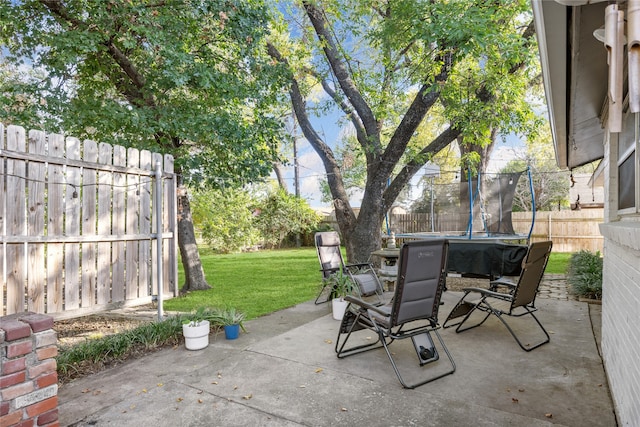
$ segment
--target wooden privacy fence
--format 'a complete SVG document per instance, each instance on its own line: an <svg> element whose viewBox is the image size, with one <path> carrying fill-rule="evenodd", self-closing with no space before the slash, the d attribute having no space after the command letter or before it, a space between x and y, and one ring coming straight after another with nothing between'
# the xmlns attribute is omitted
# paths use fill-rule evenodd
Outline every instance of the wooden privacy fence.
<svg viewBox="0 0 640 427"><path fill-rule="evenodd" d="M23 127L0 125L0 210L2 241L0 252L0 272L2 280L1 316L27 310L52 315L57 318L70 317L108 308L150 302L158 292L157 284L162 282L161 295L177 296L176 180L171 156L86 140L33 130L29 131L27 140Z"/></svg>
<svg viewBox="0 0 640 427"><path fill-rule="evenodd" d="M553 211L537 211L531 241L553 240L553 252L576 252L582 250L594 252L598 251L603 252L604 239L599 230L599 224L604 221L604 212L602 208L593 209ZM528 233L531 223L531 212L514 212L512 219L514 229L519 233Z"/></svg>
<svg viewBox="0 0 640 427"><path fill-rule="evenodd" d="M603 251L603 238L599 230L599 224L603 222L603 209L585 209L577 211L536 211L536 217L531 237L531 242L547 240L553 240L553 252L576 252L582 250L588 250L592 252ZM410 233L431 232L430 214L424 213L389 214L390 230L397 233ZM453 230L461 231L459 224L465 224L468 220L468 214L441 216L435 214L434 231L445 234ZM532 212L512 212L512 223L515 231L521 235L528 235L531 226ZM333 216L327 216L323 222L337 230L338 226Z"/></svg>

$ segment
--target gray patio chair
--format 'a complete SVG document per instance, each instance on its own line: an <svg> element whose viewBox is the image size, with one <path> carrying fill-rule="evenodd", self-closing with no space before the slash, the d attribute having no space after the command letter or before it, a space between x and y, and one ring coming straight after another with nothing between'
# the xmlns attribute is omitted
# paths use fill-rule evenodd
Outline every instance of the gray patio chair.
<svg viewBox="0 0 640 427"><path fill-rule="evenodd" d="M523 350L530 351L550 341L549 335L534 313L537 309L535 305L535 298L552 249L552 241L545 241L531 244L522 263L522 271L516 283L505 279L498 279L490 282L490 289L474 288L463 288L464 295L454 307L443 324L445 328L457 326L456 332L462 332L482 325L491 315L495 315L505 326ZM505 317L522 317L530 314L546 337L540 342L534 345L529 344L525 345L507 322ZM462 327L477 310L485 313L483 319L471 326ZM451 320L463 317L458 323L448 324ZM501 287L505 287L505 292L499 292Z"/></svg>
<svg viewBox="0 0 640 427"><path fill-rule="evenodd" d="M378 303L382 302L384 291L381 283L372 265L368 263L351 264L345 265L340 248L341 243L338 233L334 231L328 232L319 232L315 234L314 239L323 280L323 285L315 301L315 305L324 303L332 299L334 294L332 289L326 289L330 284L329 279L331 275L342 271L347 274L356 285L355 290L358 295L363 298L375 297ZM320 300L323 294L327 294L326 300Z"/></svg>
<svg viewBox="0 0 640 427"><path fill-rule="evenodd" d="M402 386L406 388L414 388L455 372L455 364L438 331L440 327L437 318L442 294L445 286L448 245L446 240L439 239L407 242L402 246L398 263L398 273L394 296L390 303L377 306L352 296L345 298L350 304L341 323L335 347L338 359L383 347ZM411 338L420 366L439 360L439 354L431 335L432 333L437 337L440 345L449 359L450 367L444 363L446 370L439 368L432 371L428 377L408 384L402 376L389 346L393 341ZM373 342L346 346L350 339L362 342L362 336L356 332L363 329L377 333L378 339Z"/></svg>

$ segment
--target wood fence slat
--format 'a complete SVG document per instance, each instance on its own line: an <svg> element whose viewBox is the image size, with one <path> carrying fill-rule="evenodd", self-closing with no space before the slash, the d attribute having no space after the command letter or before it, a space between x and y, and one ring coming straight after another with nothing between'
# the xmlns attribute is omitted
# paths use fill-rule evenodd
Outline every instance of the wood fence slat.
<svg viewBox="0 0 640 427"><path fill-rule="evenodd" d="M70 236L76 236L80 234L80 219L81 215L80 204L81 176L79 167L70 166L66 166L66 181L68 185L65 188L65 214L64 218L65 226L65 235ZM67 243L65 246L65 283L64 287L65 301L65 310L70 310L80 308L80 291L81 287L80 270L80 245L77 243ZM80 139L73 137L66 138L66 158L75 160L80 158Z"/></svg>
<svg viewBox="0 0 640 427"><path fill-rule="evenodd" d="M96 170L86 168L83 170L81 195L82 201L82 236L91 236L96 234L96 201L97 187ZM97 279L96 264L96 254L97 244L86 242L82 244L82 281L81 304L83 308L92 307L96 301L96 283ZM98 159L98 150L96 142L91 140L85 140L83 144L83 159L88 162L97 163Z"/></svg>
<svg viewBox="0 0 640 427"><path fill-rule="evenodd" d="M139 188L140 176L135 174L128 174L126 180L127 187L126 196L126 234L139 234L139 218L140 214L139 193ZM138 297L138 279L139 275L138 268L140 254L138 241L127 241L126 246L126 299L130 300ZM140 154L138 150L130 147L127 151L127 166L130 168L139 168Z"/></svg>
<svg viewBox="0 0 640 427"><path fill-rule="evenodd" d="M7 176L6 203L9 208L6 217L6 227L8 235L26 235L25 195L26 167L24 160L7 160ZM6 306L8 314L25 310L25 284L27 279L24 263L26 259L24 244L7 244ZM7 130L7 149L26 152L25 130L17 126L9 126Z"/></svg>
<svg viewBox="0 0 640 427"><path fill-rule="evenodd" d="M144 297L152 295L151 286L150 264L151 258L151 241L148 240L139 242L139 264L138 271L139 297ZM152 178L149 176L143 176L141 180L139 188L140 196L140 212L139 225L141 234L151 234L151 196ZM140 168L151 171L152 167L151 163L152 159L151 152L143 149L140 153Z"/></svg>
<svg viewBox="0 0 640 427"><path fill-rule="evenodd" d="M47 234L58 235L64 233L64 190L65 186L64 167L56 164L49 164L47 176L48 186ZM52 243L47 246L47 312L58 312L63 310L64 262L64 243ZM58 134L50 134L48 138L48 155L55 158L64 158L65 141L63 136Z"/></svg>
<svg viewBox="0 0 640 427"><path fill-rule="evenodd" d="M101 305L110 302L111 288L111 243L107 242L98 243L97 260L97 304ZM105 171L98 171L98 234L109 234L111 231L112 173ZM112 164L112 149L111 145L104 143L100 143L98 147L99 153L99 163L104 164Z"/></svg>
<svg viewBox="0 0 640 427"><path fill-rule="evenodd" d="M158 290L157 269L162 267L157 265L157 247L155 243L151 245L151 275L152 291L152 295L158 295ZM153 153L152 158L151 166L154 171L156 166L159 162L162 165L163 158L161 154L157 153ZM154 215L152 215L152 233L158 233L163 231L158 229L158 218ZM152 201L156 201L155 192L155 185L152 185ZM151 212L155 212L155 208L152 204L152 208ZM163 290L165 289L163 285Z"/></svg>
<svg viewBox="0 0 640 427"><path fill-rule="evenodd" d="M24 127L0 125L0 230L3 235L0 250L0 275L3 279L0 295L0 316L28 310L50 314L59 319L89 314L93 311L150 302L154 280L152 262L157 260L152 242L157 236L152 221L162 218L163 224L160 234L162 239L163 259L159 268L163 276L165 296L177 295L177 251L175 181L172 156L111 145L32 130L26 140ZM163 212L153 218L152 207L154 163L164 161L162 198Z"/></svg>
<svg viewBox="0 0 640 427"><path fill-rule="evenodd" d="M28 236L39 236L44 235L45 207L44 200L46 171L45 164L41 162L30 161L28 167L28 202L27 206L28 224ZM27 304L28 310L39 313L43 313L45 309L46 270L45 257L45 243L29 243L28 248L28 265ZM43 131L29 130L29 153L43 155L46 150L46 135Z"/></svg>
<svg viewBox="0 0 640 427"><path fill-rule="evenodd" d="M125 297L125 288L127 285L125 281L125 266L126 262L125 251L125 242L118 241L112 243L112 287L111 302L117 302L124 301ZM113 174L112 211L112 234L124 234L125 230L125 222L126 178L123 173L117 172ZM126 166L126 149L122 146L113 146L113 164L117 166Z"/></svg>
<svg viewBox="0 0 640 427"><path fill-rule="evenodd" d="M4 169L4 159L0 157L0 233L6 236L6 232L5 228L6 224L5 211L6 207L5 200L6 200L5 191L6 177ZM0 250L0 276L2 279L2 288L0 288L0 316L4 316L5 312L5 294L4 290L6 285L4 280L5 276L4 263L6 247L3 241ZM6 149L5 144L5 126L0 122L0 151Z"/></svg>

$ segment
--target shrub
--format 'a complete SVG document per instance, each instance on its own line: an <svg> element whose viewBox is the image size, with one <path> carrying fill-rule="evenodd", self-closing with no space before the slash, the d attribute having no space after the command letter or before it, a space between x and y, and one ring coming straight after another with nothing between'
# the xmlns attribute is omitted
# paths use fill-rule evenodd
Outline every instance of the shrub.
<svg viewBox="0 0 640 427"><path fill-rule="evenodd" d="M603 261L599 252L594 253L586 250L582 250L571 255L567 271L567 282L571 287L574 294L584 298L601 299L602 295L602 277Z"/></svg>

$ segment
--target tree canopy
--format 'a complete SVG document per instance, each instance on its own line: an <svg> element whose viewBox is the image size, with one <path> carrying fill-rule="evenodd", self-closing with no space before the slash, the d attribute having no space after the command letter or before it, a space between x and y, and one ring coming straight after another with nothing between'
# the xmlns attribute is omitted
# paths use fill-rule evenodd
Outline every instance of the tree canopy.
<svg viewBox="0 0 640 427"><path fill-rule="evenodd" d="M267 176L277 155L277 146L282 137L282 125L276 108L282 80L279 68L266 54L265 39L269 29L270 7L263 0L182 0L178 1L118 0L25 0L0 3L2 22L0 40L7 55L2 66L13 78L3 77L1 95L7 101L0 113L0 121L19 121L22 125L63 132L77 137L168 152L174 155L181 182L209 183L219 187L235 185ZM179 193L179 242L187 279L186 290L208 287L199 264L187 194L184 190Z"/></svg>
<svg viewBox="0 0 640 427"><path fill-rule="evenodd" d="M290 98L302 131L323 162L337 219L351 262L367 260L371 251L380 247L382 219L407 183L431 157L456 140L466 147L486 147L498 133L533 133L539 123L527 100L527 88L538 71L532 18L529 2L525 0L493 1L456 1L304 0L282 20L289 24L280 38L273 38L268 50L273 58L289 68ZM331 107L342 112L342 123L349 123L358 142L354 146L366 160L366 178L363 197L358 216L350 204L345 177L350 176L334 150L314 127L310 119L314 114L323 115ZM418 138L419 126L427 118L441 118L436 134L429 138ZM480 160L476 150L467 150L463 160ZM317 96L317 88L322 88L324 97Z"/></svg>

